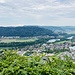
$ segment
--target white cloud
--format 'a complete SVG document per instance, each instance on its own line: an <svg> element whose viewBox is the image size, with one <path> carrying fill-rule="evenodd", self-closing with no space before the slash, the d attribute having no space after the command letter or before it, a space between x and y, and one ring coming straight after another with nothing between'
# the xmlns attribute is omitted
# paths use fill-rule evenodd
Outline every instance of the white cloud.
<svg viewBox="0 0 75 75"><path fill-rule="evenodd" d="M5 3L5 0L0 0L0 3Z"/></svg>
<svg viewBox="0 0 75 75"><path fill-rule="evenodd" d="M51 24L53 23L54 26L55 22L54 24L55 20L57 20L56 24L58 22L60 25L59 20L62 19L65 21L64 17L65 18L70 18L65 20L68 21L69 21L75 20L74 17L75 19L75 12L74 14L75 10L75 0L0 0L0 20L1 20L0 22L4 24L6 23L11 24L9 23L15 22L12 24L25 24L23 23L27 24L31 23L31 24L35 23L33 24L44 24L48 23L48 24L52 23ZM8 18L6 19L11 18L11 22L9 22L5 19ZM64 24L67 24L67 22L64 22ZM62 25L62 20L61 23ZM75 25L74 21L73 22ZM71 17L71 20L70 19ZM49 22L50 21L52 22Z"/></svg>

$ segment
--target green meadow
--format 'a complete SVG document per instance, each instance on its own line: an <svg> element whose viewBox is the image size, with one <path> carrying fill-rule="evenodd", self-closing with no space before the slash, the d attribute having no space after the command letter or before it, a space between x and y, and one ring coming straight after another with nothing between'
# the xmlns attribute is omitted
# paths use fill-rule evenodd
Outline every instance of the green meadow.
<svg viewBox="0 0 75 75"><path fill-rule="evenodd" d="M70 40L66 41L67 40L64 41L56 42L56 44L62 44L66 42L69 42L67 43L72 42Z"/></svg>
<svg viewBox="0 0 75 75"><path fill-rule="evenodd" d="M25 39L21 38L17 39L11 39L7 38L9 39L6 38L4 39L0 39L0 43L5 43L18 42L32 42L37 40L37 38L31 38Z"/></svg>

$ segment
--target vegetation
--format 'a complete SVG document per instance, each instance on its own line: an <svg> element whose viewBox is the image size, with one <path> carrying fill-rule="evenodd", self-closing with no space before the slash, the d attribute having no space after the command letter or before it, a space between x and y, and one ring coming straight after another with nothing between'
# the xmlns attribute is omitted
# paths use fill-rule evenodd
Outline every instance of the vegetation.
<svg viewBox="0 0 75 75"><path fill-rule="evenodd" d="M11 39L7 38L9 39L6 38L4 39L0 39L1 44L2 43L6 43L17 42L32 42L38 40L37 38L27 38L29 39L21 38L16 38L12 39L14 38Z"/></svg>
<svg viewBox="0 0 75 75"><path fill-rule="evenodd" d="M58 41L60 42L57 41L54 43L58 44L62 44L67 42L70 43L72 41L69 40L65 41L67 40L63 41Z"/></svg>
<svg viewBox="0 0 75 75"><path fill-rule="evenodd" d="M65 33L66 32L68 34L75 34L75 26L40 26L43 28L51 30L55 32L60 32L60 33L64 32Z"/></svg>
<svg viewBox="0 0 75 75"><path fill-rule="evenodd" d="M23 42L10 42L6 43L4 42L0 43L0 47L23 47L28 45L31 46L29 45L40 44L38 43L42 44L47 42L50 38L40 38L38 39L33 39L36 41L31 41L25 42L21 41Z"/></svg>
<svg viewBox="0 0 75 75"><path fill-rule="evenodd" d="M42 28L35 26L26 26L22 27L0 27L0 36L14 36L27 37L40 36L50 35L51 36L57 36L57 34L55 34L50 30Z"/></svg>
<svg viewBox="0 0 75 75"><path fill-rule="evenodd" d="M56 57L58 58L54 57L47 58L49 59L47 60L42 60L43 56L42 55L38 56L27 56L29 57L25 56L21 56L16 54L16 52L12 51L8 51L10 50L6 51L5 51L1 54L0 55L0 75L75 75L75 63L71 62L73 61L68 58L65 60L60 60L60 58Z"/></svg>
<svg viewBox="0 0 75 75"><path fill-rule="evenodd" d="M45 51L42 51L42 53L37 56L38 54L36 56L35 52L31 51L27 51L24 55L25 56L22 56L18 55L16 50L20 49L26 46L32 46L30 45L34 46L33 45L35 46L36 44L40 44L40 48L44 43L50 44L46 42L52 38L48 37L41 37L44 36L48 35L50 36L54 36L55 39L57 35L57 34L53 33L53 31L46 29L35 26L26 26L24 27L0 27L0 36L10 36L14 37L12 36L28 37L41 36L40 38L36 39L27 39L29 40L25 39L0 39L0 75L75 75L75 60L71 60L73 59L67 57L66 60L61 60L58 56L57 58L57 54L61 52L68 51L68 49L55 49L49 50L51 49L45 49ZM67 35L66 33L62 33L58 32L58 36L59 35L64 36L64 37L60 39L60 43L59 41L57 41L52 44L56 43L54 44L61 44L66 42L70 42L75 40L75 36L72 40L65 39L70 36L72 35ZM49 54L47 53L55 53L55 55L50 57L48 57L44 55L43 54L42 56L43 52ZM7 49L2 50L4 49L1 49L6 47ZM33 56L28 56L32 54L33 52ZM7 50L9 49L7 48L12 48L9 50ZM74 43L73 45L75 45Z"/></svg>

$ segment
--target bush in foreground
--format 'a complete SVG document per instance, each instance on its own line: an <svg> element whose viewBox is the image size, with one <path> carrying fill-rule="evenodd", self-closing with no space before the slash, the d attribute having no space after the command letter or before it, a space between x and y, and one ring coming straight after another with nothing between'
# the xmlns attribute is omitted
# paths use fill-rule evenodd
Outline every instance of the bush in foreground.
<svg viewBox="0 0 75 75"><path fill-rule="evenodd" d="M15 53L17 52L11 51L7 50L9 51L4 51L4 53L2 54L0 54L0 75L75 75L75 65L72 60L67 60L69 59L65 60L60 60L60 59L55 57L51 57L47 60L42 60L42 55L38 56L21 56L17 54Z"/></svg>

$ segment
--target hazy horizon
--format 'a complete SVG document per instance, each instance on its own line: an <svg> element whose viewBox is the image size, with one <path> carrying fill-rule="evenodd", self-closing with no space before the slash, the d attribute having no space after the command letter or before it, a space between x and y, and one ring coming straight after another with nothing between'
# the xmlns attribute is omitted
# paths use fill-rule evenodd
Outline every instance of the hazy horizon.
<svg viewBox="0 0 75 75"><path fill-rule="evenodd" d="M29 26L40 26L38 27L43 26L49 26L60 27L75 27L74 25L69 26L71 25L1 25L0 27L18 27Z"/></svg>
<svg viewBox="0 0 75 75"><path fill-rule="evenodd" d="M31 25L35 25L33 26L37 25L39 25L46 26L44 25L51 26L75 26L75 0L0 0L0 26L16 26Z"/></svg>

